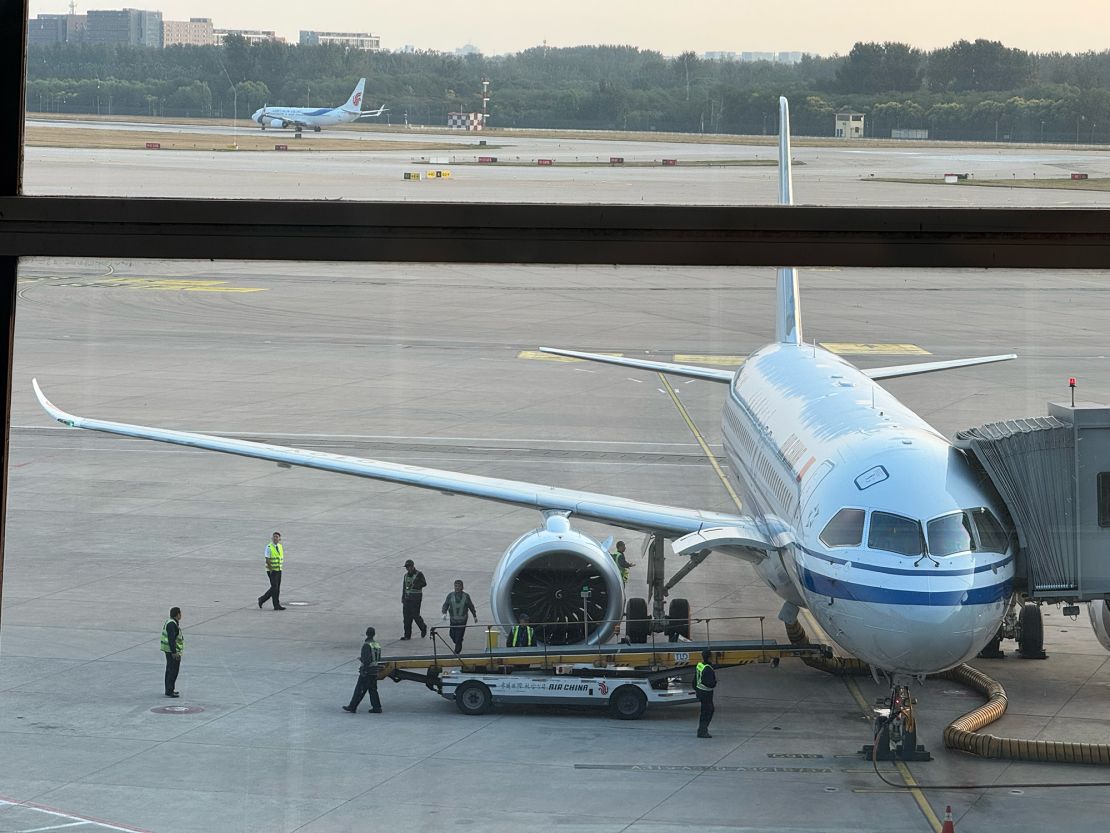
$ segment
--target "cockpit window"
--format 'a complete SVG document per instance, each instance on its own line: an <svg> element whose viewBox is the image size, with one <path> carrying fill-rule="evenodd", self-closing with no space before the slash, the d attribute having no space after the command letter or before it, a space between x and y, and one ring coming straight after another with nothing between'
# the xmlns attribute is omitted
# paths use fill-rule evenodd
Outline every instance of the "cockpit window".
<svg viewBox="0 0 1110 833"><path fill-rule="evenodd" d="M920 522L916 520L884 512L872 512L868 538L868 547L909 556L921 555L924 551L924 538Z"/></svg>
<svg viewBox="0 0 1110 833"><path fill-rule="evenodd" d="M979 536L980 548L985 551L1003 553L1007 551L1009 540L1008 536L1001 524L991 511L987 508L976 508L969 510Z"/></svg>
<svg viewBox="0 0 1110 833"><path fill-rule="evenodd" d="M859 546L862 540L865 512L861 509L850 509L846 508L839 511L828 523L820 535L820 539L826 546L831 547Z"/></svg>
<svg viewBox="0 0 1110 833"><path fill-rule="evenodd" d="M937 556L945 556L963 552L974 551L976 547L969 517L963 512L943 516L929 521L927 525L929 552Z"/></svg>

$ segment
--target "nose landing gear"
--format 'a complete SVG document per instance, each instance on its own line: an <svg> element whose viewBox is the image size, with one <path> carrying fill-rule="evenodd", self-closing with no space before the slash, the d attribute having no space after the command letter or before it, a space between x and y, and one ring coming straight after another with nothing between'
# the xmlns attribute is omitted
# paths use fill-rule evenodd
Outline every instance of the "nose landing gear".
<svg viewBox="0 0 1110 833"><path fill-rule="evenodd" d="M917 744L916 722L913 707L915 702L911 695L909 685L893 684L890 696L882 708L876 709L875 743L864 746L860 753L866 760L885 761L931 761L933 756L923 746Z"/></svg>

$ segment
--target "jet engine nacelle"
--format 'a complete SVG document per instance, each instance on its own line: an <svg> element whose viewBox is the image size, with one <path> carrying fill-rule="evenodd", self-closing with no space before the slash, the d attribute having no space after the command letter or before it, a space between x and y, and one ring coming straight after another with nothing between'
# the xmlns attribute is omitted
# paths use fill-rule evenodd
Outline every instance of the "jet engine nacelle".
<svg viewBox="0 0 1110 833"><path fill-rule="evenodd" d="M537 639L550 645L604 642L610 635L624 608L624 589L620 572L614 560L598 541L571 528L567 516L553 513L547 517L544 527L527 532L506 550L493 576L490 607L493 620L508 635L522 613L528 613Z"/></svg>
<svg viewBox="0 0 1110 833"><path fill-rule="evenodd" d="M285 127L285 122L281 119L269 117L265 117L264 121L269 127L276 128L280 129Z"/></svg>
<svg viewBox="0 0 1110 833"><path fill-rule="evenodd" d="M1110 651L1110 607L1105 600L1094 600L1089 603L1088 609L1091 622L1096 637L1103 647Z"/></svg>

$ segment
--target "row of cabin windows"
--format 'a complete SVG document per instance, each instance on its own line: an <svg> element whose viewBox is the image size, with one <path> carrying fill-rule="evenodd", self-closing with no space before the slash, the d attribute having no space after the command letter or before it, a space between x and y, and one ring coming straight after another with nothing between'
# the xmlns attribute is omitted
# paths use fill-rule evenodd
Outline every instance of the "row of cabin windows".
<svg viewBox="0 0 1110 833"><path fill-rule="evenodd" d="M766 454L757 452L757 446L754 439L740 419L736 418L734 410L729 409L726 418L729 424L746 449L750 458L758 458L755 462L756 467L764 482L769 484L779 498L780 504L792 512L795 506L795 496L777 468Z"/></svg>
<svg viewBox="0 0 1110 833"><path fill-rule="evenodd" d="M871 512L870 523L867 529L867 548L909 556L919 556L927 553L937 556L945 556L965 552L983 551L1005 553L1010 539L994 514L984 506L947 514L928 521L924 530L921 522L915 519L880 511ZM864 509L846 508L839 511L823 529L819 539L828 547L858 547L863 542L866 514Z"/></svg>

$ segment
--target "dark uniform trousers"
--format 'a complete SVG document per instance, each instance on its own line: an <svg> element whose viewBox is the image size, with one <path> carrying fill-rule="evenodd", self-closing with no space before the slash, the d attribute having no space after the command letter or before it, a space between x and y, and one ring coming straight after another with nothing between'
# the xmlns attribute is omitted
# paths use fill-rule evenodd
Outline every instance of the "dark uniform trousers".
<svg viewBox="0 0 1110 833"><path fill-rule="evenodd" d="M698 735L708 734L708 728L715 711L714 700L714 691L698 689L695 692L701 706L698 729Z"/></svg>
<svg viewBox="0 0 1110 833"><path fill-rule="evenodd" d="M282 574L282 571L267 570L267 574L270 582L270 588L260 599L260 605L266 601L272 599L273 607L277 608L281 606L279 597Z"/></svg>
<svg viewBox="0 0 1110 833"><path fill-rule="evenodd" d="M176 681L180 668L181 661L180 657L175 658L172 653L167 652L165 655L166 660L165 683L165 693L170 694L174 692Z"/></svg>
<svg viewBox="0 0 1110 833"><path fill-rule="evenodd" d="M454 644L454 650L456 654L461 653L464 638L466 630L465 624L466 620L458 623L452 622L449 629L450 638Z"/></svg>
<svg viewBox="0 0 1110 833"><path fill-rule="evenodd" d="M412 628L414 621L422 635L427 632L426 624L420 614L422 602L422 595L418 594L410 594L403 597L402 605L403 607L403 616L404 638L411 638L412 634Z"/></svg>
<svg viewBox="0 0 1110 833"><path fill-rule="evenodd" d="M349 706L349 710L356 710L365 696L369 694L371 708L375 711L381 711L381 703L377 689L378 680L376 671L372 672L360 672Z"/></svg>

